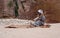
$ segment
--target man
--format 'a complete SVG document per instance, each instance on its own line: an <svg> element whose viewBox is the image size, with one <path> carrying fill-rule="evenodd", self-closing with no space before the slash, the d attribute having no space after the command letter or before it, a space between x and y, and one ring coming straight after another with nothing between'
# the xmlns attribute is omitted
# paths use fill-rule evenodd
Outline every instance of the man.
<svg viewBox="0 0 60 38"><path fill-rule="evenodd" d="M43 13L43 10L39 9L38 12L38 16L34 19L34 23L32 23L32 25L37 26L43 26L46 18L45 17Z"/></svg>

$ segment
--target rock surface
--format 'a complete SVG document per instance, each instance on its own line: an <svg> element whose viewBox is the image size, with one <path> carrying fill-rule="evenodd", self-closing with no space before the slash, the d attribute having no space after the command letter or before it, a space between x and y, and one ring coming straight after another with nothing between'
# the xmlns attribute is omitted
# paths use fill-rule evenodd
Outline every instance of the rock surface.
<svg viewBox="0 0 60 38"><path fill-rule="evenodd" d="M57 0L53 0L51 1L51 0L32 0L30 1L30 0L26 0L25 2L23 2L24 10L21 3L22 0L17 0L19 6L19 9L18 12L19 12L19 16L17 18L20 18L20 19L34 19L36 17L37 14L37 10L40 9L40 8L43 9L47 13L45 15L47 19L47 22L60 22L60 0L57 1ZM8 8L8 5L7 5L10 1L12 1L13 4L14 4L12 0L2 0L0 1L0 18L9 18L12 17L12 18L15 18L15 15L14 14L16 14L14 13L14 5L11 8ZM23 1L24 1L24 0ZM25 10L25 11L24 11Z"/></svg>

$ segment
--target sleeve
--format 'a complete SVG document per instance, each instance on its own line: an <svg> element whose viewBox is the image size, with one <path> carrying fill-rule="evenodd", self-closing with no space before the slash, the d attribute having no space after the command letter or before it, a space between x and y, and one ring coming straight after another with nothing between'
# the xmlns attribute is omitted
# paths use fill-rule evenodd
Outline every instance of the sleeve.
<svg viewBox="0 0 60 38"><path fill-rule="evenodd" d="M39 17L37 17L33 20L35 21L38 20Z"/></svg>

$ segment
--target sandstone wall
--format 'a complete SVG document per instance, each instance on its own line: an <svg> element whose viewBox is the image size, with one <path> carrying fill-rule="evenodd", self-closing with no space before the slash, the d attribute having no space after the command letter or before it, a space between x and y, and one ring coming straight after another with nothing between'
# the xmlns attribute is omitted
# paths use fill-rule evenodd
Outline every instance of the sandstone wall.
<svg viewBox="0 0 60 38"><path fill-rule="evenodd" d="M4 6L4 0L0 0L0 19L2 15L3 14Z"/></svg>
<svg viewBox="0 0 60 38"><path fill-rule="evenodd" d="M14 9L13 4L13 0L4 0L4 16L5 16L9 18L10 17L14 18ZM8 7L10 6L8 5L11 1L12 7Z"/></svg>
<svg viewBox="0 0 60 38"><path fill-rule="evenodd" d="M31 11L25 12L26 11L22 12L20 10L20 17L18 18L21 18L26 19L24 18L29 19L34 19L36 17L37 13L36 13L38 9L43 9L45 13L44 13L46 17L46 22L60 22L60 0L56 1L58 0L34 0L37 2L30 3L32 2L28 2L32 5L30 6L29 4L25 5L27 6L29 5L31 9L29 10ZM26 8L29 9L28 7ZM28 3L27 1L26 3Z"/></svg>
<svg viewBox="0 0 60 38"><path fill-rule="evenodd" d="M46 22L60 22L60 0L17 0L19 6L19 9L18 12L19 12L19 16L17 18L20 18L20 19L34 19L37 16L37 11L38 9L43 9L45 13L44 13L46 17ZM0 1L0 10L3 10L3 14L2 14L2 12L0 11L0 13L1 15L0 15L1 18L2 16L11 17L14 18L16 16L14 15L14 4L12 0L4 0L4 1L2 0ZM10 9L7 5L9 3L9 1L12 1L13 5ZM3 15L4 14L4 15Z"/></svg>
<svg viewBox="0 0 60 38"><path fill-rule="evenodd" d="M45 7L44 6L46 13L47 22L60 22L60 0L47 0L47 2L45 3L47 3Z"/></svg>

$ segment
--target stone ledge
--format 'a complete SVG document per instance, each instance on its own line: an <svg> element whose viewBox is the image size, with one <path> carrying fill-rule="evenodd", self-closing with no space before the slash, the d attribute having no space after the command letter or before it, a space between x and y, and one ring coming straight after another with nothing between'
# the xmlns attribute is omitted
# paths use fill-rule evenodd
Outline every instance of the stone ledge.
<svg viewBox="0 0 60 38"><path fill-rule="evenodd" d="M19 25L30 25L30 22L33 22L31 20L27 20L17 19L0 19L0 25L8 25L12 24Z"/></svg>

